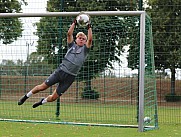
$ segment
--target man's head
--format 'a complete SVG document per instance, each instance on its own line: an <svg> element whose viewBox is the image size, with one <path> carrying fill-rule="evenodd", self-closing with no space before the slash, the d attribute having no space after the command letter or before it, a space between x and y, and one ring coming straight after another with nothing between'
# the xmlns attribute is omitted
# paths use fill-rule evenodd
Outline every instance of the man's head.
<svg viewBox="0 0 181 137"><path fill-rule="evenodd" d="M78 32L80 33L77 33L76 37L76 41L77 45L81 46L85 45L87 40L87 36L82 32Z"/></svg>

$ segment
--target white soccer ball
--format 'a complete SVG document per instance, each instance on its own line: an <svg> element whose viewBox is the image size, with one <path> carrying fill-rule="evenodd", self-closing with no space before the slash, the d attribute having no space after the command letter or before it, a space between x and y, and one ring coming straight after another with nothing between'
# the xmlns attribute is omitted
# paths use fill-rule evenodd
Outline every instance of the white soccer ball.
<svg viewBox="0 0 181 137"><path fill-rule="evenodd" d="M150 123L151 122L151 118L149 117L145 117L144 120L145 123Z"/></svg>
<svg viewBox="0 0 181 137"><path fill-rule="evenodd" d="M78 25L84 27L88 25L89 22L90 24L90 16L88 14L82 13L80 14L76 17L76 18Z"/></svg>

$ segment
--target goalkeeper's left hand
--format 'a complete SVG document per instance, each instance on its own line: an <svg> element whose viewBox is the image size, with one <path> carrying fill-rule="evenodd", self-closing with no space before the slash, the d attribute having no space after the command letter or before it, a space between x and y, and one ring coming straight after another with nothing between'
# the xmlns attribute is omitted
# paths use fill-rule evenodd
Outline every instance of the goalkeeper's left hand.
<svg viewBox="0 0 181 137"><path fill-rule="evenodd" d="M87 30L92 27L91 23L89 21L87 24Z"/></svg>

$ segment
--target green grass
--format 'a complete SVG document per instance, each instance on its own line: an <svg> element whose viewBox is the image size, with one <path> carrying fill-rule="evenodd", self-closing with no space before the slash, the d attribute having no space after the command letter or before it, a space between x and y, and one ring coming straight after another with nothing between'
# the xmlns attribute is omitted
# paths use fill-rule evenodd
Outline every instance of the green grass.
<svg viewBox="0 0 181 137"><path fill-rule="evenodd" d="M90 122L113 123L120 124L118 123L125 124L135 124L136 118L136 106L132 105L122 106L117 106L114 104L110 105L94 104L81 104L77 103L73 104L68 104L62 103L61 106L60 110L61 116L60 115L61 120L68 121L74 121L81 122L79 121ZM56 120L55 113L56 110L55 103L50 103L32 110L32 104L34 104L30 102L26 102L24 105L20 106L17 105L17 102L1 102L0 100L0 118L18 119L39 120L53 121ZM159 124L160 123L180 123L181 119L181 114L180 107L176 108L177 107L166 107L162 106L164 107L158 107ZM129 121L131 123L126 123Z"/></svg>
<svg viewBox="0 0 181 137"><path fill-rule="evenodd" d="M69 137L146 137L155 137L153 136L162 137L181 137L181 124L177 124L175 123L180 123L180 117L181 113L180 108L174 108L174 112L172 107L158 107L158 112L159 120L161 123L161 125L159 121L159 129L144 132L140 133L137 128L126 128L112 127L90 126L70 125L56 124L34 123L16 122L12 122L0 121L0 137L52 137L56 136ZM55 104L47 104L36 109L32 109L32 102L25 102L27 103L19 107L16 102L0 102L0 118L21 119L37 120L54 121L61 121L63 120L71 122L80 121L96 123L94 122L98 121L101 123L115 123L128 124L128 125L133 123L128 123L128 121L134 122L136 113L136 106L118 106L115 104L106 105L100 104L78 104L80 103L69 104L63 103L61 106L61 113L60 120L55 120ZM171 121L175 124L167 124ZM132 117L132 119L128 118Z"/></svg>
<svg viewBox="0 0 181 137"><path fill-rule="evenodd" d="M26 102L24 105L20 106L17 105L17 102L1 102L0 100L0 118L11 119L36 120L40 120L62 122L76 122L91 123L116 124L120 124L137 125L136 114L136 106L134 105L127 105L119 106L116 104L106 104L108 105L100 104L89 104L80 103L69 104L63 103L61 104L60 113L61 113L59 117L60 119L61 120L57 120L55 114L56 107L55 103L52 103L46 104L35 109L32 108L32 102ZM158 107L159 124L160 123L173 123L175 124L180 123L181 117L180 118L181 114L180 108L166 107Z"/></svg>
<svg viewBox="0 0 181 137"><path fill-rule="evenodd" d="M128 121L132 122L129 124L136 124L136 107L133 105L121 106L114 104L109 105L109 104L105 105L101 104L89 104L79 103L69 104L63 103L61 106L60 110L61 116L60 115L61 120L66 121L75 121L79 122L83 121L85 122L89 122L114 123L119 124L120 122L123 124L127 123L127 121ZM21 106L17 106L17 102L0 102L0 118L18 119L22 119L37 120L55 121L55 113L56 107L55 103L52 103L46 104L35 109L32 108L32 103L28 102L27 103Z"/></svg>
<svg viewBox="0 0 181 137"><path fill-rule="evenodd" d="M180 137L181 135L181 124L179 125L170 125L168 124L160 125L160 128L155 130L143 132L138 132L138 128L117 128L113 127L83 126L64 125L60 124L38 124L30 123L12 122L8 122L0 121L0 137L61 137L111 137L160 137Z"/></svg>

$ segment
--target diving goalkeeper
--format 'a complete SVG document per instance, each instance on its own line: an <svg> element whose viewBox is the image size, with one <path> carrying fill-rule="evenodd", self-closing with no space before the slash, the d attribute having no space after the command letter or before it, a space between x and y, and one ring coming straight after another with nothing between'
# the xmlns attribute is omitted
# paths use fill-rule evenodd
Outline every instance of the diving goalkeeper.
<svg viewBox="0 0 181 137"><path fill-rule="evenodd" d="M74 81L78 73L86 59L92 45L92 31L90 23L90 21L87 25L88 32L87 36L82 32L77 33L75 41L74 42L73 36L73 32L77 22L75 19L74 21L71 25L67 33L67 41L68 49L66 54L62 61L62 62L56 70L41 84L36 86L26 94L22 97L20 99L18 102L18 105L22 105L26 100L32 96L32 95L45 90L51 86L57 83L58 83L57 87L56 88L51 95L47 96L46 98L42 98L40 101L35 103L32 107L35 108L48 102L52 102L54 101L62 95L71 85Z"/></svg>

